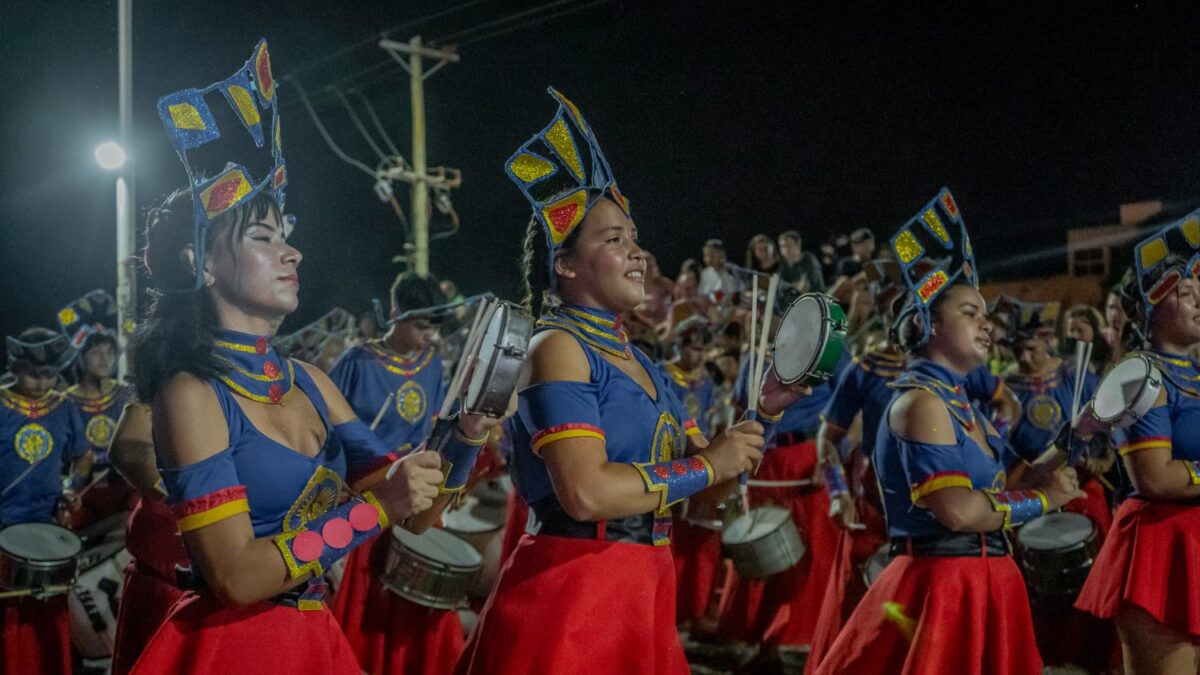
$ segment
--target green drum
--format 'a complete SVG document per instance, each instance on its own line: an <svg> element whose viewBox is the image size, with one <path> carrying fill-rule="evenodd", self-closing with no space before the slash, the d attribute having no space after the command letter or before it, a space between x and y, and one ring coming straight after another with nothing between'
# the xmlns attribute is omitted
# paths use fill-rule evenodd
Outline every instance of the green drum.
<svg viewBox="0 0 1200 675"><path fill-rule="evenodd" d="M844 311L830 296L817 293L808 293L798 297L784 315L775 340L772 367L779 380L785 384L799 383L805 385L821 384L831 378L844 350L847 334L847 325Z"/></svg>

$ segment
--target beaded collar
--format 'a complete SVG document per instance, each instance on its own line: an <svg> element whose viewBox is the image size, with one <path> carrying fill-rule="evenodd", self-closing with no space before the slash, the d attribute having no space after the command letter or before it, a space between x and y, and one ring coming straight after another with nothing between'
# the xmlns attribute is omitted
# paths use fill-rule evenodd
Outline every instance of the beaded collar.
<svg viewBox="0 0 1200 675"><path fill-rule="evenodd" d="M383 344L382 340L377 339L370 341L364 345L365 349L378 360L385 369L392 373L410 378L425 368L431 361L435 351L434 345L430 345L424 350L411 358L404 358Z"/></svg>
<svg viewBox="0 0 1200 675"><path fill-rule="evenodd" d="M633 358L632 349L627 335L623 328L621 316L600 309L576 305L564 305L542 316L537 323L537 329L558 328L571 333L590 346L605 353L624 359Z"/></svg>
<svg viewBox="0 0 1200 675"><path fill-rule="evenodd" d="M1062 381L1073 381L1073 375L1069 373L1065 359L1061 365L1048 375L1013 373L1008 375L1004 378L1007 385L1015 391L1030 391L1040 395L1058 387ZM1063 377L1070 374L1070 377Z"/></svg>
<svg viewBox="0 0 1200 675"><path fill-rule="evenodd" d="M1166 377L1182 391L1194 397L1200 397L1200 369L1195 361L1186 357L1157 350L1148 350L1143 354L1150 358L1163 374Z"/></svg>
<svg viewBox="0 0 1200 675"><path fill-rule="evenodd" d="M236 394L260 403L279 404L294 390L294 366L292 360L280 358L266 336L257 336L224 329L214 329L214 344L218 357L229 363L229 369L217 378Z"/></svg>
<svg viewBox="0 0 1200 675"><path fill-rule="evenodd" d="M0 389L0 404L30 419L37 419L43 417L53 411L65 399L62 394L52 391L39 399L32 399L19 394L6 386Z"/></svg>
<svg viewBox="0 0 1200 675"><path fill-rule="evenodd" d="M858 360L858 364L864 371L880 377L894 379L902 374L906 365L906 358L904 354L899 352L872 349L864 353Z"/></svg>
<svg viewBox="0 0 1200 675"><path fill-rule="evenodd" d="M706 368L702 364L692 371L687 371L683 369L675 362L669 362L665 364L666 369L674 381L679 385L690 389L698 387L704 383L708 378L709 374Z"/></svg>
<svg viewBox="0 0 1200 675"><path fill-rule="evenodd" d="M967 431L973 431L976 424L974 410L964 390L966 377L926 359L915 359L908 365L907 370L895 381L887 384L894 389L920 389L935 395L944 402L952 416L960 422Z"/></svg>
<svg viewBox="0 0 1200 675"><path fill-rule="evenodd" d="M80 384L74 385L67 389L66 393L84 413L93 414L102 412L111 406L114 400L123 388L115 382L110 392L93 397L84 396Z"/></svg>

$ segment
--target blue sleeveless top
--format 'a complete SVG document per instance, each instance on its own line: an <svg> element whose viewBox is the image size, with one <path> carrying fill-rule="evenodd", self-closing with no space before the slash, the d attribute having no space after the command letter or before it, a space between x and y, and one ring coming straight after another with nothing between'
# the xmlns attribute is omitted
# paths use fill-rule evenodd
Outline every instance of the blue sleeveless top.
<svg viewBox="0 0 1200 675"><path fill-rule="evenodd" d="M1113 430L1113 441L1122 456L1150 448L1170 448L1172 459L1193 461L1200 460L1200 434L1193 431L1200 428L1200 368L1189 358L1158 351L1149 351L1142 354L1150 358L1163 375L1163 384L1167 394L1166 404L1151 409L1148 413L1125 428Z"/></svg>
<svg viewBox="0 0 1200 675"><path fill-rule="evenodd" d="M1075 372L1065 359L1054 373L1046 377L1016 374L1007 377L1006 382L1017 396L1022 406L1022 416L1014 427L1010 439L1013 448L1025 459L1033 461L1053 442L1061 426L1068 421L1074 388ZM1089 371L1085 376L1081 401L1085 403L1093 397L1099 384L1099 378Z"/></svg>
<svg viewBox="0 0 1200 675"><path fill-rule="evenodd" d="M209 382L215 392L228 426L229 447L199 462L174 469L160 468L170 503L178 518L181 532L196 529L242 512L248 512L256 537L260 538L298 529L336 505L346 470L345 451L329 423L327 405L316 384L304 367L294 363L295 383L316 409L326 432L324 445L315 457L308 457L266 436L254 426L237 402L236 395L217 379Z"/></svg>
<svg viewBox="0 0 1200 675"><path fill-rule="evenodd" d="M51 392L39 400L29 399L7 388L0 388L0 458L0 491L12 486L0 499L0 523L7 525L28 522L52 522L62 489L61 478L64 468L87 451L88 445L80 412L70 399L58 392Z"/></svg>

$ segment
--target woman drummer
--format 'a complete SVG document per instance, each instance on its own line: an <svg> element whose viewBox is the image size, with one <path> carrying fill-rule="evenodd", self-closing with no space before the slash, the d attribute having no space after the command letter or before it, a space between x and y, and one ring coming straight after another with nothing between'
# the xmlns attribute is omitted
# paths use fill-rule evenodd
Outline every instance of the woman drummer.
<svg viewBox="0 0 1200 675"><path fill-rule="evenodd" d="M946 189L891 240L910 295L894 325L900 345L916 357L893 385L897 392L882 420L873 462L882 488L893 559L865 595L815 673L869 673L934 672L1017 674L1042 672L1030 624L1029 605L1021 573L1009 555L1003 531L1081 495L1069 469L1047 472L1048 481L1034 489L1005 491L1004 443L963 393L967 374L987 358L991 340L986 306L975 286L974 261L959 212Z"/></svg>
<svg viewBox="0 0 1200 675"><path fill-rule="evenodd" d="M1200 583L1195 573L1200 552L1200 435L1193 431L1200 417L1200 367L1186 355L1200 340L1200 259L1191 243L1200 240L1200 213L1171 224L1135 247L1136 278L1124 290L1125 306L1136 340L1126 348L1140 351L1163 375L1161 392L1149 412L1112 436L1135 490L1118 508L1114 523L1075 606L1100 617L1115 617L1127 673L1196 673L1200 658Z"/></svg>
<svg viewBox="0 0 1200 675"><path fill-rule="evenodd" d="M519 411L514 424L514 483L533 513L527 533L506 563L458 667L460 673L556 673L577 671L627 673L685 673L689 671L675 629L675 590L670 548L670 505L716 483L727 481L759 462L763 430L757 422L744 422L707 444L662 375L647 356L630 346L619 315L642 303L645 262L628 209L590 128L570 101L550 89L560 108L551 123L508 160L508 172L535 207L525 240L528 301L541 301L543 314L530 349L531 380L519 395ZM796 395L768 381L763 412L782 409ZM547 238L549 251L536 244L539 235ZM689 454L684 435L700 453ZM549 294L542 296L549 275Z"/></svg>
<svg viewBox="0 0 1200 675"><path fill-rule="evenodd" d="M436 454L417 454L400 462L393 477L338 506L348 456L386 452L317 367L278 357L269 339L298 302L300 252L287 243L281 208L284 179L274 87L265 40L260 42L253 57L233 76L205 90L188 89L164 97L158 104L164 124L188 171L191 189L173 195L149 215L145 261L153 282L160 290L136 347L135 374L140 399L151 401L154 445L168 495L191 562L191 589L151 640L133 668L133 673L361 673L338 626L322 603L322 571L388 525L429 507L443 479ZM259 184L251 182L244 167L232 164L213 178L196 178L186 151L219 138L209 104L221 104L218 88L257 141L264 139L261 117L270 108L273 172Z"/></svg>

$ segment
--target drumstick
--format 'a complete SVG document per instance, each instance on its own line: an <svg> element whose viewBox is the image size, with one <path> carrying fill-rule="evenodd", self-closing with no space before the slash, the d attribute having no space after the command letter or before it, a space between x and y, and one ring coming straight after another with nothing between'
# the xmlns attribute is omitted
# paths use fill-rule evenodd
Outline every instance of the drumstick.
<svg viewBox="0 0 1200 675"><path fill-rule="evenodd" d="M389 393L370 426L370 428L373 432L376 429L382 418L388 409L395 395L394 391Z"/></svg>
<svg viewBox="0 0 1200 675"><path fill-rule="evenodd" d="M747 401L748 419L755 419L757 412L757 396L754 390L755 380L755 375L757 371L756 358L756 333L758 321L758 303L757 299L758 291L758 275L752 276L751 313L750 331L748 348L749 356L749 361L747 373Z"/></svg>
<svg viewBox="0 0 1200 675"><path fill-rule="evenodd" d="M772 275L768 284L766 306L763 315L763 321L759 336L758 358L756 374L754 411L757 415L758 399L761 394L765 365L765 356L774 308L776 292L779 279L778 275Z"/></svg>

